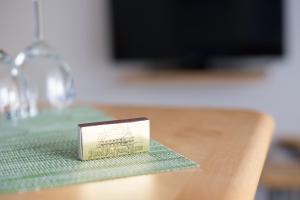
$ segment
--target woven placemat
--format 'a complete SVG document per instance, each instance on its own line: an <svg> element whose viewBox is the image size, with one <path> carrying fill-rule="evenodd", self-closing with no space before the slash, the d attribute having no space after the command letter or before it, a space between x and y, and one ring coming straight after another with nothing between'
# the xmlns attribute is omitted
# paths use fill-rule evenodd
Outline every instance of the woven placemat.
<svg viewBox="0 0 300 200"><path fill-rule="evenodd" d="M44 111L37 117L16 122L1 119L0 122L0 193L19 192L34 190L38 190L42 188L54 187L79 183L123 177L155 173L187 168L193 168L198 166L196 163L152 140L150 147L150 152L119 157L88 161L79 161L77 158L78 147L77 134L77 124L82 123L107 120L112 119L103 113L90 108L74 108L59 112Z"/></svg>

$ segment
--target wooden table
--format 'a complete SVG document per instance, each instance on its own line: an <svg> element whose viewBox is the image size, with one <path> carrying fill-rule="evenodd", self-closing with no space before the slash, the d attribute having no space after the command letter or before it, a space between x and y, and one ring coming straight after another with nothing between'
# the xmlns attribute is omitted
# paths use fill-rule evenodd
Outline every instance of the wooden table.
<svg viewBox="0 0 300 200"><path fill-rule="evenodd" d="M164 173L140 176L82 184L19 194L11 194L0 197L0 199L128 199L130 200L137 199L149 200L156 199L168 200L173 199L216 199L241 200L254 199L255 193L270 143L274 125L272 119L268 116L262 113L246 110L203 109L199 108L168 108L148 107L106 106L94 105L98 108L117 118L127 118L141 116L147 116L151 121L151 137L156 140L200 164L200 168Z"/></svg>
<svg viewBox="0 0 300 200"><path fill-rule="evenodd" d="M295 191L299 192L300 190L300 164L298 160L293 162L293 161L281 163L271 161L267 162L266 167L265 165L264 171L261 182L265 187L271 191ZM299 193L299 197L300 199L300 195Z"/></svg>
<svg viewBox="0 0 300 200"><path fill-rule="evenodd" d="M272 153L269 155L269 159L266 163L262 176L261 182L264 186L272 194L281 193L287 196L298 196L294 199L300 199L300 162L299 158L300 148L300 137L286 137L279 139L277 143L273 145L272 149Z"/></svg>

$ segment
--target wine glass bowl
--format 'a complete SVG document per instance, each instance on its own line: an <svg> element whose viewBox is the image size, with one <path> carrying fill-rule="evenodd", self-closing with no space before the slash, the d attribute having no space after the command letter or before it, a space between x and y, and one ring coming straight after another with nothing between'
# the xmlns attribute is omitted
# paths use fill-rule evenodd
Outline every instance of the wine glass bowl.
<svg viewBox="0 0 300 200"><path fill-rule="evenodd" d="M15 60L15 64L22 70L25 76L28 81L28 87L31 92L31 98L35 98L40 101L44 101L49 103L51 107L58 108L63 108L69 106L73 102L75 95L75 89L70 67L62 58L60 55L53 51L51 47L45 42L41 40L36 40L33 44L26 48L23 52L19 53Z"/></svg>
<svg viewBox="0 0 300 200"><path fill-rule="evenodd" d="M25 78L19 70L15 66L12 58L6 54L3 50L0 50L0 116L3 117L3 116L7 119L15 120L21 118L25 118L34 115L34 101L31 106L27 97L28 91L26 87L26 82Z"/></svg>

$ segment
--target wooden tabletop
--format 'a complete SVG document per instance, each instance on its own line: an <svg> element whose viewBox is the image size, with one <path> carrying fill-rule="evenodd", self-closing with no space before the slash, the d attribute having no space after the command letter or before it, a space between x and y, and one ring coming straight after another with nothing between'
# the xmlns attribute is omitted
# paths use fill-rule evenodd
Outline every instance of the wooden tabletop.
<svg viewBox="0 0 300 200"><path fill-rule="evenodd" d="M254 199L255 194L270 142L274 125L270 117L262 113L246 110L203 109L199 108L169 108L147 107L113 106L104 106L96 105L97 108L106 112L117 119L145 116L151 120L151 137L161 143L200 164L200 168L196 169L182 170L172 172L147 175L104 181L88 183L38 191L0 196L0 199L103 199L141 199L145 200L160 199L164 200L179 199L207 199L250 200Z"/></svg>

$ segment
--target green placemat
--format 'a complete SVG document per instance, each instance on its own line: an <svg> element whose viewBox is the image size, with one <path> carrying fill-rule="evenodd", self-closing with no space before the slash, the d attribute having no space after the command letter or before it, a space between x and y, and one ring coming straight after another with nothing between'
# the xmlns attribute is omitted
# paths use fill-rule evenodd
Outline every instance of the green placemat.
<svg viewBox="0 0 300 200"><path fill-rule="evenodd" d="M105 120L108 120L112 118L90 108L74 108L60 112L55 112L45 111L37 117L20 121L17 123L0 119L0 193L19 192L33 190L37 190L41 188L53 187L99 180L105 180L115 178L170 171L180 169L198 167L196 163L180 155L158 143L152 140L150 147L150 152L119 157L88 161L81 161L77 160L78 145L77 138L77 124L81 123Z"/></svg>

